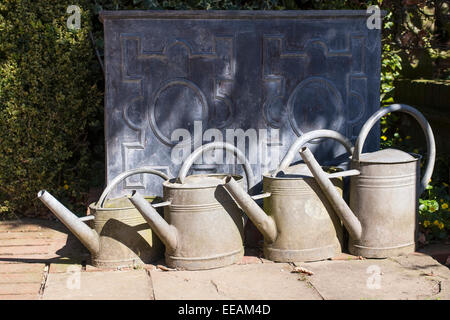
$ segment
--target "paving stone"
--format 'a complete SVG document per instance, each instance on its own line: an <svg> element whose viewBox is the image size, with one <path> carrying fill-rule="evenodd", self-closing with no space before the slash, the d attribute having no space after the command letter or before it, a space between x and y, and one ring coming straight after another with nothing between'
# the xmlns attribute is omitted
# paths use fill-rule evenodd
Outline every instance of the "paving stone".
<svg viewBox="0 0 450 320"><path fill-rule="evenodd" d="M8 294L4 295L0 294L0 300L37 300L40 298L39 294Z"/></svg>
<svg viewBox="0 0 450 320"><path fill-rule="evenodd" d="M38 232L8 232L0 231L0 238L2 245L4 242L4 240L19 239L51 239L51 237L46 233L40 231Z"/></svg>
<svg viewBox="0 0 450 320"><path fill-rule="evenodd" d="M28 273L26 272L33 273L42 273L44 269L45 265L46 264L38 263L5 263L1 264L0 262L0 278L1 277L3 276L1 274L6 273L12 274L15 273Z"/></svg>
<svg viewBox="0 0 450 320"><path fill-rule="evenodd" d="M41 283L36 282L34 283L6 283L0 284L0 295L24 294L38 294L41 286Z"/></svg>
<svg viewBox="0 0 450 320"><path fill-rule="evenodd" d="M150 278L145 270L136 270L132 271L89 272L71 273L49 273L43 295L43 300L65 300L69 299L80 300L107 300L111 299L120 300L146 300L153 299L153 293Z"/></svg>
<svg viewBox="0 0 450 320"><path fill-rule="evenodd" d="M429 277L425 277L420 271L404 268L394 261L387 259L365 259L367 260L335 261L323 261L300 264L315 274L307 279L326 300L345 299L359 300L374 299L425 299L436 298L439 291L439 281Z"/></svg>
<svg viewBox="0 0 450 320"><path fill-rule="evenodd" d="M0 274L0 287L2 284L9 283L42 283L42 275L41 271L36 273L16 273L4 274Z"/></svg>
<svg viewBox="0 0 450 320"><path fill-rule="evenodd" d="M78 262L79 261L69 260L68 259L60 262L52 263L50 265L49 269L49 273L64 273L77 271L81 271L82 269L82 265L76 262Z"/></svg>
<svg viewBox="0 0 450 320"><path fill-rule="evenodd" d="M295 299L320 299L320 296L305 282L299 281L297 274L289 273L293 269L289 264L274 263L270 264L259 264L235 265L211 270L195 271L176 271L172 272L150 271L156 301L157 300L177 300L192 299L196 300L233 299L280 299L284 300Z"/></svg>
<svg viewBox="0 0 450 320"><path fill-rule="evenodd" d="M8 246L6 247L0 246L0 256L19 256L26 255L24 256L37 255L44 255L49 254L50 244L44 244L46 245L27 246L29 245L19 246Z"/></svg>
<svg viewBox="0 0 450 320"><path fill-rule="evenodd" d="M276 263L274 261L263 258L260 258L262 263Z"/></svg>
<svg viewBox="0 0 450 320"><path fill-rule="evenodd" d="M39 225L35 223L26 223L19 221L9 221L5 222L0 222L0 232L7 231L15 231L20 230L20 232L28 232L41 231L42 227Z"/></svg>
<svg viewBox="0 0 450 320"><path fill-rule="evenodd" d="M423 277L438 284L434 288L439 292L432 299L450 299L450 269L441 264L436 260L426 254L420 253L414 253L409 255L390 258L390 260L397 262L401 266L403 270L409 270L416 271L419 275L419 277Z"/></svg>
<svg viewBox="0 0 450 320"><path fill-rule="evenodd" d="M261 259L257 257L253 256L243 256L242 260L238 263L239 265L244 264L255 264L262 263Z"/></svg>
<svg viewBox="0 0 450 320"><path fill-rule="evenodd" d="M27 246L47 246L51 244L51 239L49 238L16 238L14 239L2 239L0 243L0 250L4 247L8 247Z"/></svg>

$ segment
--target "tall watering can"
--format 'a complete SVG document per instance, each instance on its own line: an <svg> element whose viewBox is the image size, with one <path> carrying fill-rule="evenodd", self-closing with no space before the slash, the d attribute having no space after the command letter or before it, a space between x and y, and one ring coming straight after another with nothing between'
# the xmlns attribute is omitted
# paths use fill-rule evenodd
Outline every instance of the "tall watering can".
<svg viewBox="0 0 450 320"><path fill-rule="evenodd" d="M224 180L228 174L203 174L186 176L192 164L204 152L219 148L235 153L240 161L244 164L248 187L253 186L253 176L251 168L243 153L231 144L219 142L214 142L202 146L194 151L185 161L180 169L178 178L163 182L163 190L165 203L164 218L160 217L153 207L138 194L134 192L130 199L165 245L166 249L165 257L167 265L170 267L188 270L198 270L216 268L239 262L243 256L243 217L242 212L223 188ZM235 174L234 178L242 185L243 177Z"/></svg>
<svg viewBox="0 0 450 320"><path fill-rule="evenodd" d="M114 178L104 190L97 203L90 204L94 226L92 230L84 221L88 220L90 216L79 218L45 190L41 190L38 194L38 198L50 209L85 246L90 251L92 258L92 264L97 267L113 268L118 267L129 267L151 262L161 258L163 251L163 245L148 226L138 211L126 197L107 199L108 194L119 183L128 177L137 174L147 173L156 175L166 180L170 179L164 174L151 168L145 167L124 172ZM151 202L157 197L147 196L145 202Z"/></svg>
<svg viewBox="0 0 450 320"><path fill-rule="evenodd" d="M331 184L329 177L321 168L309 150L305 147L300 153L303 159L310 169L326 196L342 219L350 234L349 245L350 253L370 258L383 258L405 254L413 252L415 248L418 202L418 197L425 189L433 172L435 157L435 146L434 137L430 126L422 114L415 109L406 105L395 104L385 108L381 109L371 116L363 126L356 142L351 162L351 167L357 175L350 177L350 208L334 189ZM412 115L418 122L426 134L428 153L426 170L420 183L420 156L393 149L387 149L369 153L362 153L363 145L368 134L375 123L384 115L396 111L400 111Z"/></svg>
<svg viewBox="0 0 450 320"><path fill-rule="evenodd" d="M342 143L351 155L353 149L351 143L344 136L337 132L329 130L316 130L304 134L294 142L278 167L274 172L263 175L263 194L251 197L240 187L232 177L227 178L226 189L254 223L264 237L264 256L268 259L281 262L310 261L321 260L332 257L341 252L342 230L341 222L331 206L326 199L306 165L302 164L289 167L295 155L302 146L309 141L319 138L330 138ZM332 174L334 191L341 196L342 192L342 174L338 172ZM264 211L259 207L254 200L260 198L264 198Z"/></svg>

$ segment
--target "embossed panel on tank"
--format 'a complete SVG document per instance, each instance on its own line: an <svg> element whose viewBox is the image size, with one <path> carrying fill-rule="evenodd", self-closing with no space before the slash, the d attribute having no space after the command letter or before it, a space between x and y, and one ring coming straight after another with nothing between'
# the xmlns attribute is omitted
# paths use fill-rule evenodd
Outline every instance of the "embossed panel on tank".
<svg viewBox="0 0 450 320"><path fill-rule="evenodd" d="M246 155L250 157L256 178L260 182L262 173L274 168L294 140L306 132L322 128L336 130L354 140L364 122L379 106L380 66L380 30L368 28L366 11L103 11L100 16L104 24L106 78L105 123L107 182L123 171L146 165L160 170L175 178L181 165L173 159L174 146L180 143L193 148L215 139L224 139L240 128L250 140L252 133L247 129L256 129L258 145L244 144ZM113 194L118 195L129 189L146 189L160 193L160 182L157 177L142 175L129 178ZM313 141L310 145L322 164L345 153L344 148L332 141L317 144ZM218 165L199 160L193 167L193 173L218 172L243 172L238 163ZM372 150L378 147L379 130L373 129L366 150ZM190 132L191 141L180 138L176 132ZM209 130L214 128L219 130L221 137Z"/></svg>

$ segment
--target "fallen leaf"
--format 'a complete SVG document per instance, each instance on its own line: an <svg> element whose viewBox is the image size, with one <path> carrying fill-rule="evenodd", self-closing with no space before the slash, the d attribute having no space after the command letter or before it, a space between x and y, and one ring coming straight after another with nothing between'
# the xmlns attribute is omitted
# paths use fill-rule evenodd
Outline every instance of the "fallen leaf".
<svg viewBox="0 0 450 320"><path fill-rule="evenodd" d="M161 265L157 265L157 268L163 271L176 271L176 269L171 268Z"/></svg>
<svg viewBox="0 0 450 320"><path fill-rule="evenodd" d="M309 275L313 275L315 274L311 271L305 268L301 267L294 267L294 269L290 272L293 273L304 273Z"/></svg>

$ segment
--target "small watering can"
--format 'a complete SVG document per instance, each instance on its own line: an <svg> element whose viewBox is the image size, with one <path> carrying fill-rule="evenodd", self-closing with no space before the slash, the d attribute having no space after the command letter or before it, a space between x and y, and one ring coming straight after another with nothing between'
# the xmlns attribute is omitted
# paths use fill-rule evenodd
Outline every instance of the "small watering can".
<svg viewBox="0 0 450 320"><path fill-rule="evenodd" d="M350 234L349 245L349 250L351 254L372 258L383 258L411 253L415 250L418 203L418 198L427 186L433 171L435 158L435 146L434 137L430 126L422 114L412 107L405 105L396 104L379 110L369 118L362 128L356 142L351 162L351 167L356 175L350 178L350 208L334 189L327 174L321 168L310 151L305 147L300 153L302 157L335 210L339 214ZM426 134L428 152L426 169L422 179L419 183L420 169L419 163L421 156L393 149L388 149L362 154L363 145L368 134L375 123L384 115L396 111L401 111L411 115L416 119Z"/></svg>
<svg viewBox="0 0 450 320"><path fill-rule="evenodd" d="M223 188L224 180L228 174L205 174L186 176L187 172L194 162L202 153L212 149L223 148L236 154L237 158L243 163L247 179L247 187L251 187L253 183L253 174L250 166L243 153L231 144L220 142L214 142L202 146L194 151L185 161L182 166L177 179L168 180L163 183L164 205L164 219L155 211L153 207L138 194L134 192L130 199L154 231L166 245L166 264L170 267L188 270L197 270L217 268L239 262L243 256L243 217L242 212ZM239 184L243 184L243 176L234 175Z"/></svg>
<svg viewBox="0 0 450 320"><path fill-rule="evenodd" d="M90 252L92 256L92 264L97 267L111 268L120 267L130 267L154 261L162 257L163 244L152 232L142 217L126 197L105 200L112 189L124 179L135 174L147 173L156 175L166 180L170 179L164 174L151 168L143 168L127 171L122 173L112 180L110 184L106 187L97 203L89 205L93 216L79 218L75 215L48 192L42 189L37 196L66 226L83 244ZM82 221L94 220L94 228L92 229ZM157 197L151 196L144 201L151 202Z"/></svg>
<svg viewBox="0 0 450 320"><path fill-rule="evenodd" d="M273 173L263 175L263 194L251 197L240 187L232 177L227 178L226 189L249 217L264 237L264 256L270 260L282 262L311 261L322 260L332 257L341 252L342 232L342 225L333 209L326 199L306 165L302 164L289 167L295 155L302 146L309 141L319 138L330 138L342 143L350 155L353 149L349 140L339 133L331 130L315 130L307 133L298 138L290 148L277 169ZM332 174L334 184L333 188L340 197L342 193L342 172ZM253 200L264 197L264 212Z"/></svg>

